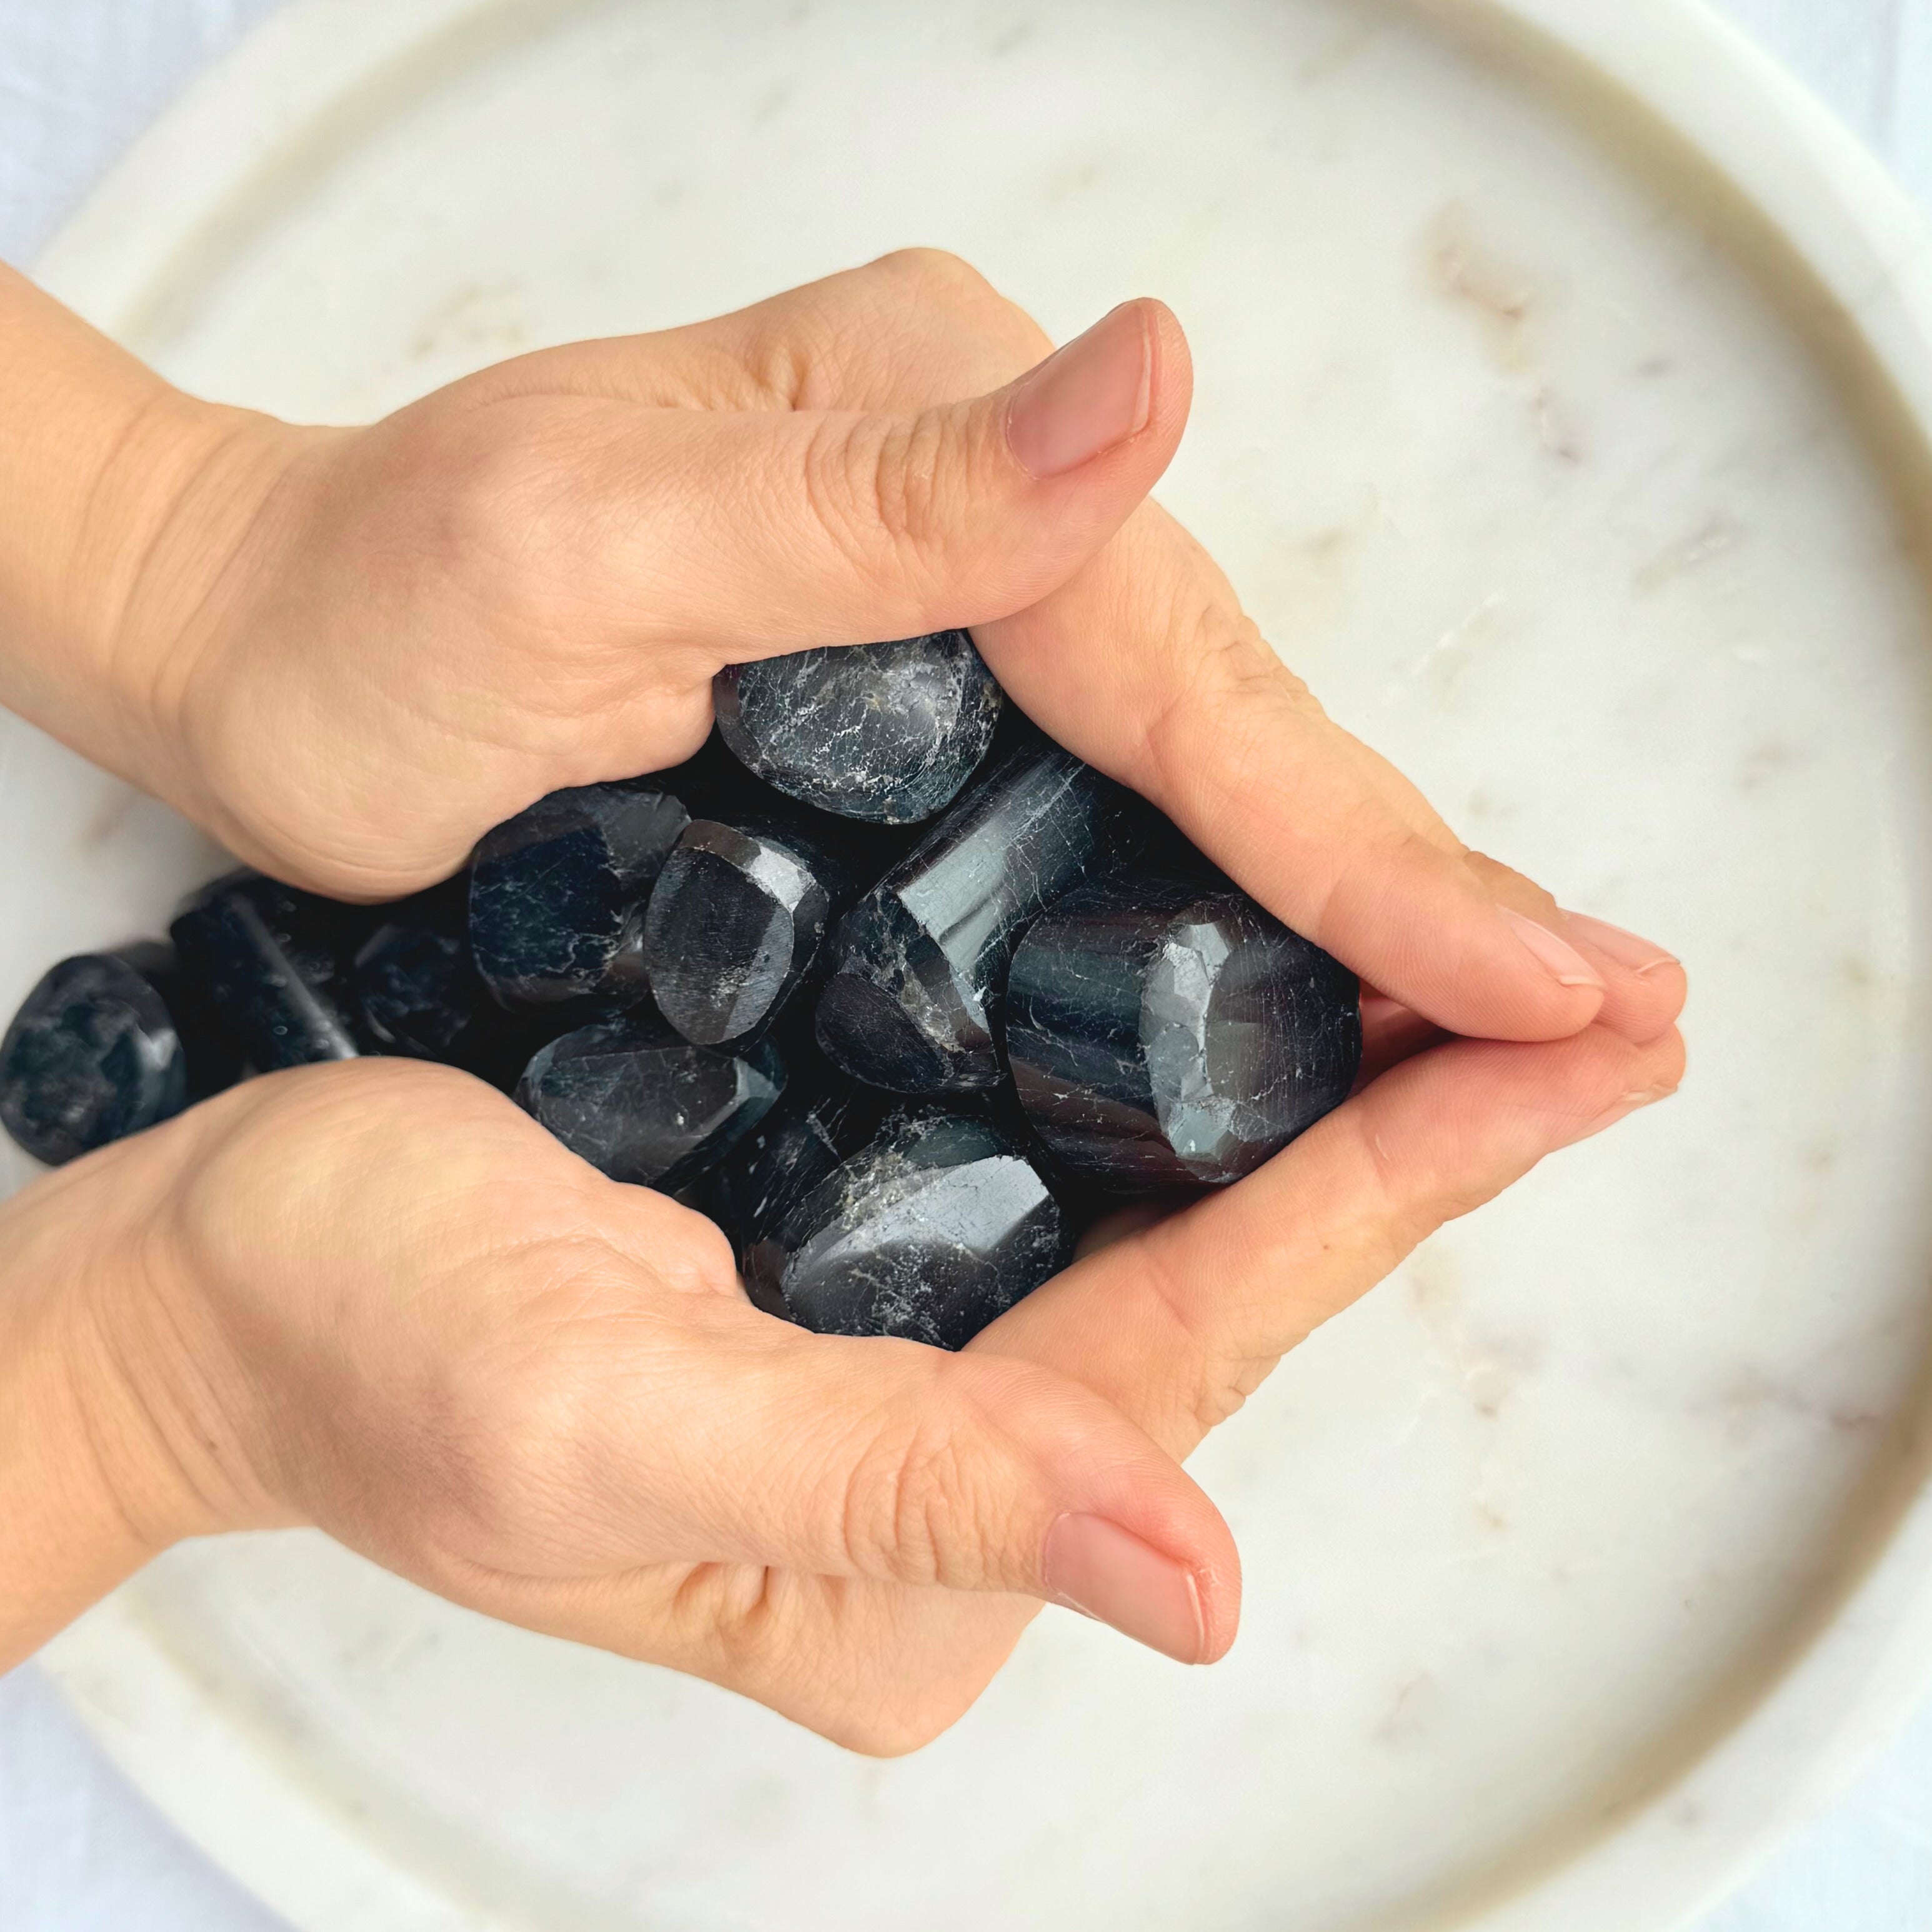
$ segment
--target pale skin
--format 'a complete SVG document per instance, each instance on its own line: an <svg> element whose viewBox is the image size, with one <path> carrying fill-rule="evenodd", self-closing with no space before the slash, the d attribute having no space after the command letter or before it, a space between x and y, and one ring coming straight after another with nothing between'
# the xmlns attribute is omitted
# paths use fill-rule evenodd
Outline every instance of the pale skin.
<svg viewBox="0 0 1932 1932"><path fill-rule="evenodd" d="M1234 1640L1240 1583L1230 1533L1180 1462L1310 1330L1379 1281L1416 1243L1564 1148L1676 1088L1684 975L1664 947L1562 910L1532 882L1465 848L1404 778L1332 723L1269 649L1199 547L1147 498L1184 428L1191 370L1179 324L1156 302L1125 304L1063 353L963 263L915 250L696 327L519 358L361 430L304 429L184 398L5 270L0 278L0 698L282 878L344 897L390 898L450 874L485 830L551 788L662 767L696 748L720 664L790 649L968 624L1012 698L1070 748L1151 798L1258 899L1363 974L1373 1077L1346 1106L1241 1184L1165 1220L1132 1220L953 1357L907 1343L812 1336L750 1306L716 1229L662 1196L608 1182L477 1082L399 1060L305 1069L256 1082L37 1182L0 1210L0 1666L18 1658L172 1542L241 1526L312 1522L406 1576L490 1614L711 1678L861 1750L914 1748L970 1706L1044 1600L1070 1603L1184 1662L1213 1662Z"/></svg>

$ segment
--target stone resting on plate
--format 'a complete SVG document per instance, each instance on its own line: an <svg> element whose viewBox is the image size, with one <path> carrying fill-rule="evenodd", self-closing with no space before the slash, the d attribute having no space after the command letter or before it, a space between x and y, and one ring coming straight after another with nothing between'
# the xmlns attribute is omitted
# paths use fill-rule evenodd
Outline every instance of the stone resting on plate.
<svg viewBox="0 0 1932 1932"><path fill-rule="evenodd" d="M1144 802L1046 740L1010 707L964 632L807 651L727 668L715 682L718 730L697 757L669 771L551 794L486 835L461 877L388 908L348 907L247 872L218 879L190 896L170 936L59 962L31 992L0 1044L0 1124L35 1159L56 1165L154 1124L247 1074L375 1052L444 1061L492 1082L613 1180L658 1188L719 1223L760 1307L824 1333L900 1336L956 1349L1065 1263L1082 1224L1133 1195L1224 1185L1250 1172L1347 1096L1361 1054L1358 987L1347 969L1256 905Z"/></svg>

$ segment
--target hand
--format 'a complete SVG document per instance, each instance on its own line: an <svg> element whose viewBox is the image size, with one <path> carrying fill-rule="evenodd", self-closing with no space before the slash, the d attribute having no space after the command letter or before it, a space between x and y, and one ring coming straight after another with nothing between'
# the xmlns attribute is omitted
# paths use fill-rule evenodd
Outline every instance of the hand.
<svg viewBox="0 0 1932 1932"><path fill-rule="evenodd" d="M1069 1600L1184 1661L1213 1661L1234 1637L1240 1578L1227 1527L1175 1460L1236 1408L1286 1348L1381 1277L1437 1224L1486 1200L1539 1160L1674 1086L1682 1064L1675 1035L1641 1048L1596 1027L1552 1045L1454 1042L1398 1065L1246 1182L1080 1260L952 1357L908 1342L818 1337L764 1316L746 1301L718 1232L662 1196L605 1181L490 1090L452 1071L399 1060L303 1069L259 1081L51 1175L0 1210L0 1251L24 1260L22 1300L0 1307L0 1375L30 1378L0 1393L0 1574L36 1580L26 1599L0 1604L0 1665L145 1556L184 1534L311 1522L404 1575L484 1612L710 1678L858 1749L895 1753L926 1742L970 1706L1045 1598Z"/></svg>
<svg viewBox="0 0 1932 1932"><path fill-rule="evenodd" d="M710 679L722 664L790 649L969 623L994 672L1027 712L1071 748L1152 799L1263 903L1436 1028L1495 1038L1562 1038L1595 1019L1637 1042L1660 1037L1682 1005L1683 974L1662 947L1562 911L1540 887L1464 847L1400 774L1332 723L1266 645L1200 547L1144 496L1173 454L1190 400L1190 365L1178 324L1157 303L1129 304L1031 377L1051 345L1031 320L953 257L913 250L699 326L542 352L484 371L363 430L306 430L161 394L111 444L122 478L134 451L166 488L114 544L99 532L69 577L105 579L116 707L14 675L11 702L171 800L242 856L284 877L343 896L391 897L452 872L485 830L550 788L662 767L694 749L710 720ZM146 721L107 735L96 722L110 709Z"/></svg>

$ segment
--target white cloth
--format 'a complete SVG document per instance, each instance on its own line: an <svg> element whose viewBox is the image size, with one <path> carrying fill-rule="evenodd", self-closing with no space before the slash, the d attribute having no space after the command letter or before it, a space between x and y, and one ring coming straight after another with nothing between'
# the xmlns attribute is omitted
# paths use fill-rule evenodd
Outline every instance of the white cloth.
<svg viewBox="0 0 1932 1932"><path fill-rule="evenodd" d="M106 1763L31 1666L0 1681L0 1926L9 1932L273 1932L278 1922L187 1845ZM279 0L0 0L0 258L26 262L117 154L199 66L216 56ZM1927 1707L1830 1810L1773 1852L1736 1894L1685 1932L1896 1932L1932 1926L1932 1706ZM1718 0L1719 8L1783 57L1892 164L1932 214L1932 0Z"/></svg>

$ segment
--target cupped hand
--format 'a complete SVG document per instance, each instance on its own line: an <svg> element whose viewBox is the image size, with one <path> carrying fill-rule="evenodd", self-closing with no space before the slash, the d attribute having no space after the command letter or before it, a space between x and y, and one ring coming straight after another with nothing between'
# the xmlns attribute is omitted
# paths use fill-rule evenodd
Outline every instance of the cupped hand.
<svg viewBox="0 0 1932 1932"><path fill-rule="evenodd" d="M1233 1641L1238 1612L1238 1562L1226 1526L1176 1460L1238 1407L1284 1351L1384 1275L1436 1225L1484 1201L1544 1156L1675 1086L1682 1055L1674 1034L1642 1047L1595 1027L1554 1044L1453 1042L1400 1064L1242 1184L1090 1254L952 1356L907 1342L810 1335L752 1307L716 1230L663 1196L605 1180L491 1090L453 1071L398 1060L303 1069L256 1082L52 1175L0 1210L10 1250L63 1289L86 1438L110 1478L117 1513L149 1549L210 1530L308 1522L430 1589L495 1616L712 1678L856 1748L898 1752L929 1739L970 1706L1045 1599L1077 1606L1184 1662L1211 1662Z"/></svg>
<svg viewBox="0 0 1932 1932"><path fill-rule="evenodd" d="M148 704L170 754L142 775L244 857L283 877L344 897L392 897L454 871L482 832L551 788L658 769L694 751L709 725L711 676L723 664L802 647L965 626L1022 708L1068 747L1153 800L1258 900L1434 1026L1514 1040L1562 1038L1595 1020L1639 1042L1660 1036L1682 1007L1684 976L1664 948L1559 909L1549 893L1462 844L1400 774L1332 722L1261 638L1226 580L1179 525L1144 498L1172 457L1187 416L1191 368L1178 324L1157 302L1126 304L1053 358L1038 326L955 258L912 250L698 326L537 352L464 380L367 430L318 431L235 415L180 493L127 610L120 661L148 667Z"/></svg>

